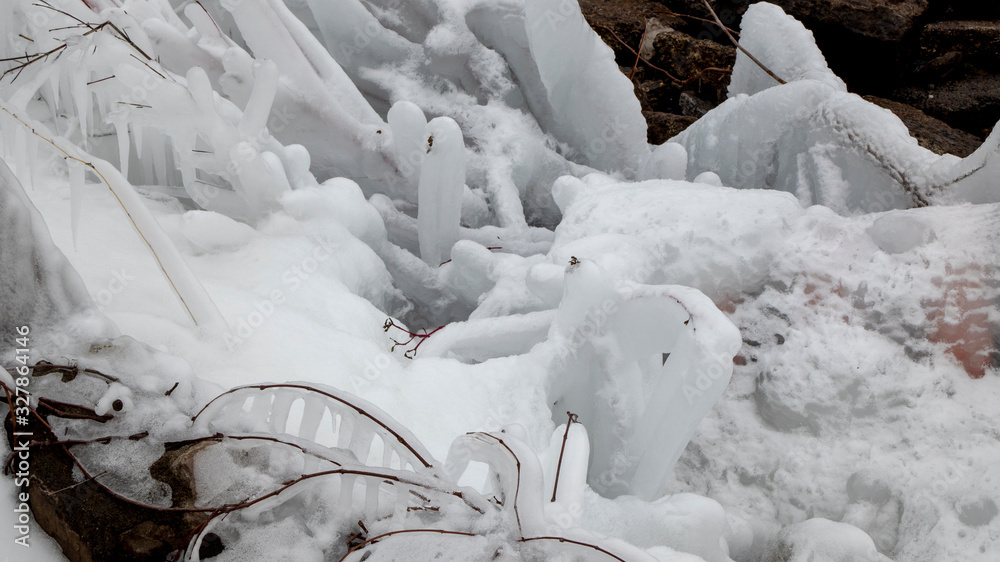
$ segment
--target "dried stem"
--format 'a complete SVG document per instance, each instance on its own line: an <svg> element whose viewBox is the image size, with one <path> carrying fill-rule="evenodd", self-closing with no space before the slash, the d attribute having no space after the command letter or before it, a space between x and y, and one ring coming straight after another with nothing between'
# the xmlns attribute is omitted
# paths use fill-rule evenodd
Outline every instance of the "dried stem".
<svg viewBox="0 0 1000 562"><path fill-rule="evenodd" d="M425 468L433 467L418 451L392 428L376 417L351 402L334 395L307 385L284 383L278 384L252 385L233 388L219 395L207 404L193 417L191 421L197 421L198 417L214 402L227 395L246 389L253 389L262 390L278 388L287 388L305 390L316 393L333 400L346 406L367 418L390 433L398 442L410 451Z"/></svg>
<svg viewBox="0 0 1000 562"><path fill-rule="evenodd" d="M518 542L526 542L546 540L557 541L561 543L567 543L585 547L595 550L621 562L627 562L626 560L596 545L589 543L574 540L562 537L546 536L539 537L523 538Z"/></svg>
<svg viewBox="0 0 1000 562"><path fill-rule="evenodd" d="M407 346L416 339L420 339L415 347L404 352L404 356L409 359L413 359L418 349L425 340L446 326L440 326L429 332L425 330L424 333L416 333L398 325L391 319L387 319L383 327L385 332L388 332L390 328L395 328L410 336L410 338L404 342L400 342L394 339L391 340L395 343L392 347L393 352L397 346Z"/></svg>
<svg viewBox="0 0 1000 562"><path fill-rule="evenodd" d="M648 30L649 25L647 21L644 27L636 53L636 57L634 62L632 66L628 77L631 82L636 72L637 66L639 62L640 56L645 40Z"/></svg>
<svg viewBox="0 0 1000 562"><path fill-rule="evenodd" d="M433 529L406 529L402 530L392 531L371 538L350 549L338 562L343 562L351 554L367 545L372 544L388 536L413 533L431 533L447 535L454 535L470 537L475 537L476 535L471 533L456 531Z"/></svg>
<svg viewBox="0 0 1000 562"><path fill-rule="evenodd" d="M35 365L30 367L33 371L34 376L43 376L55 372L71 377L70 380L79 374L83 374L99 378L107 382L116 382L120 379L89 368L80 369L77 365L62 365L54 364L40 359Z"/></svg>
<svg viewBox="0 0 1000 562"><path fill-rule="evenodd" d="M555 502L556 501L559 479L561 471L561 466L571 424L577 421L577 415L567 411L568 419L560 450L554 482L552 496L550 501Z"/></svg>
<svg viewBox="0 0 1000 562"><path fill-rule="evenodd" d="M753 55L742 46L721 21L715 11L707 0L701 0L712 15L717 26L719 26L734 45L738 49L742 52L763 70L780 84L786 84L787 82L778 76Z"/></svg>

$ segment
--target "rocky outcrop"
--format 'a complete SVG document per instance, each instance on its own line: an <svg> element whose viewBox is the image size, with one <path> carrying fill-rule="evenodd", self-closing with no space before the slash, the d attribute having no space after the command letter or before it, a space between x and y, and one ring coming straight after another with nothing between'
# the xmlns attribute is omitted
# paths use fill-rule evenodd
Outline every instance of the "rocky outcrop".
<svg viewBox="0 0 1000 562"><path fill-rule="evenodd" d="M846 82L850 91L876 97L869 99L899 115L922 145L932 151L963 156L976 149L1000 118L1000 3L963 0L770 0L811 29L832 70ZM590 24L614 50L624 73L631 75L649 127L648 139L655 144L674 135L707 110L725 100L735 50L701 0L580 0L581 7ZM709 0L723 24L736 31L749 3L744 0Z"/></svg>
<svg viewBox="0 0 1000 562"><path fill-rule="evenodd" d="M921 146L939 154L951 154L961 157L967 156L976 150L981 144L979 137L952 127L940 120L930 116L914 107L887 99L874 96L862 96L868 101L891 111L904 122L911 134Z"/></svg>
<svg viewBox="0 0 1000 562"><path fill-rule="evenodd" d="M921 85L917 84L903 87L892 92L893 97L949 124L984 138L1000 118L1000 75L973 75L960 77L941 84Z"/></svg>
<svg viewBox="0 0 1000 562"><path fill-rule="evenodd" d="M781 7L788 13L801 20L809 28L829 28L847 36L869 39L881 42L899 42L917 26L919 20L929 8L929 0L771 0L771 2Z"/></svg>
<svg viewBox="0 0 1000 562"><path fill-rule="evenodd" d="M662 144L677 135L697 120L697 117L660 112L645 111L643 114L646 118L648 127L647 130L648 142L657 145Z"/></svg>
<svg viewBox="0 0 1000 562"><path fill-rule="evenodd" d="M945 56L958 57L963 62L972 64L983 70L1000 71L1000 21L943 21L932 23L923 28L920 39L921 57L929 61Z"/></svg>

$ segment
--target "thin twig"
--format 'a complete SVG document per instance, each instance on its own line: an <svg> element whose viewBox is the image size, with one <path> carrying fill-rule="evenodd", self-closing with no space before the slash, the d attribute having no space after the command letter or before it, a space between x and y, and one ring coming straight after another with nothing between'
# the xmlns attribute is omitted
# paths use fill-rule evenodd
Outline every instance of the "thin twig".
<svg viewBox="0 0 1000 562"><path fill-rule="evenodd" d="M523 538L518 542L527 542L545 540L550 540L557 541L561 543L567 543L592 549L602 553L612 558L621 562L627 562L626 560L596 545L570 539L564 537L546 536L541 536L539 537Z"/></svg>
<svg viewBox="0 0 1000 562"><path fill-rule="evenodd" d="M552 496L550 501L555 503L556 499L558 486L562 462L571 424L577 421L577 415L567 411L568 419L560 450L555 477Z"/></svg>
<svg viewBox="0 0 1000 562"><path fill-rule="evenodd" d="M457 531L434 529L402 529L404 530L391 531L371 538L351 549L338 561L343 562L351 554L367 545L371 544L388 536L413 533L431 533L447 535L454 535L470 537L476 537L477 535L470 533Z"/></svg>
<svg viewBox="0 0 1000 562"><path fill-rule="evenodd" d="M95 480L103 475L107 474L107 470L92 476L86 478L86 479L63 488L55 491L44 491L45 495L51 496L76 487L81 485L87 482Z"/></svg>
<svg viewBox="0 0 1000 562"><path fill-rule="evenodd" d="M120 380L115 377L90 368L81 369L76 365L64 365L54 364L44 360L40 360L36 364L29 367L33 372L33 376L44 376L51 373L57 373L74 377L80 374L88 375L105 380L107 382L116 382Z"/></svg>
<svg viewBox="0 0 1000 562"><path fill-rule="evenodd" d="M411 337L406 342L402 342L392 339L394 343L391 349L393 352L397 346L407 346L416 339L420 339L415 347L404 352L404 358L413 359L418 349L425 340L446 326L444 325L440 326L429 332L424 329L424 333L416 333L394 323L391 318L386 320L383 328L387 333L393 326Z"/></svg>
<svg viewBox="0 0 1000 562"><path fill-rule="evenodd" d="M707 0L702 0L703 3L713 16L716 24L720 27L732 43L742 52L770 76L782 85L788 83L778 76L753 55L743 47L729 31L727 27L723 24L714 10Z"/></svg>
<svg viewBox="0 0 1000 562"><path fill-rule="evenodd" d="M690 19L704 22L708 23L717 24L714 20L704 18L683 13L673 12L672 10L672 14L682 18ZM723 27L727 30L735 35L739 35L739 31L737 31L727 27Z"/></svg>
<svg viewBox="0 0 1000 562"><path fill-rule="evenodd" d="M628 77L631 82L636 72L639 61L642 48L644 44L649 25L648 20L644 26L642 35L640 39L639 45L636 51L636 58L631 68L630 73Z"/></svg>
<svg viewBox="0 0 1000 562"><path fill-rule="evenodd" d="M595 25L595 27L607 30L613 37L627 49L634 54L644 63L648 66L664 74L673 81L677 83L684 83L684 81L677 78L667 71L653 64L646 59L641 57L640 53L636 52L609 27L601 25Z"/></svg>
<svg viewBox="0 0 1000 562"><path fill-rule="evenodd" d="M314 392L344 405L367 418L391 434L397 441L413 454L420 463L426 468L431 468L432 464L426 460L416 449L391 427L378 418L370 414L362 408L347 400L307 385L285 383L283 384L269 384L244 386L231 389L217 396L207 404L193 417L191 421L197 421L200 415L214 402L225 396L239 391L251 389L262 390L281 388L299 389Z"/></svg>

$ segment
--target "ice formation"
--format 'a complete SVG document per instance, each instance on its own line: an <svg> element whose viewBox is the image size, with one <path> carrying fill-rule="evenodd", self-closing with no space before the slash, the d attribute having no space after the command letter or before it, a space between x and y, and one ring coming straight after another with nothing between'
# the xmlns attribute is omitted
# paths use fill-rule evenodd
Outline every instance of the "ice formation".
<svg viewBox="0 0 1000 562"><path fill-rule="evenodd" d="M627 560L755 560L769 549L809 555L973 559L1000 522L989 510L996 486L978 470L997 461L925 412L946 411L965 420L970 442L990 443L992 411L968 397L996 394L975 384L994 371L998 252L997 131L967 159L935 155L919 147L898 119L856 96L829 70L809 31L772 4L756 3L745 14L740 41L788 84L779 84L740 53L727 100L669 143L650 148L632 88L573 1L383 0L197 2L176 7L165 0L51 2L0 0L0 55L9 71L0 82L0 141L16 176L0 165L1 324L61 318L100 307L126 332L170 351L162 354L117 334L101 314L90 332L71 332L58 350L119 379L75 396L103 412L117 402L126 413L101 431L136 431L149 424L154 440L226 432L231 442L211 446L196 469L207 499L240 498L338 464L369 473L315 476L217 525L232 560L295 545L296 557L392 560L420 548L454 560L480 554L510 560L599 555L594 546ZM935 457L956 459L944 491L924 452L886 442L887 453L860 446L886 423L908 439L919 433ZM375 522L368 536L404 530L349 554L343 549L359 516ZM88 286L54 249L17 178L45 215L55 238ZM165 272L198 325L165 301ZM126 267L138 281L112 296L107 278ZM190 421L220 390L193 373L234 389ZM238 439L277 436L286 444L246 444ZM964 532L972 547L953 543Z"/></svg>
<svg viewBox="0 0 1000 562"><path fill-rule="evenodd" d="M950 155L939 156L919 146L896 116L848 92L842 81L829 70L809 31L774 5L762 2L751 6L745 15L742 42L754 49L757 58L789 83L780 85L739 52L727 101L673 140L683 145L689 154L687 179L708 171L717 172L725 186L776 189L794 193L804 205L823 205L842 213L864 213L941 204L998 202L998 194L990 171L996 164L1000 137L996 132L972 155L962 160Z"/></svg>

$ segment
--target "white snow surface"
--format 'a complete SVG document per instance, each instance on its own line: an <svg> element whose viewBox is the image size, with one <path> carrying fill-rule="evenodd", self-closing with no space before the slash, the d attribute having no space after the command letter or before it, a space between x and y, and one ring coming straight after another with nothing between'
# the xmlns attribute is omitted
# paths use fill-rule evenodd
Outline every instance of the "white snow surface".
<svg viewBox="0 0 1000 562"><path fill-rule="evenodd" d="M210 410L218 427L266 430L333 456L323 461L269 445L231 443L210 447L196 465L205 501L258 493L333 459L382 468L435 487L469 484L481 510L449 504L440 517L407 511L408 489L337 476L337 495L311 484L219 523L229 560L284 556L313 561L340 554L359 517L378 514L370 532L447 528L475 535L396 534L371 548L371 560L400 560L418 550L450 559L603 559L587 546L530 538L554 535L602 547L627 560L996 560L1000 529L995 420L1000 413L1000 193L996 181L998 131L971 157L937 156L917 146L898 119L845 90L803 26L767 2L750 6L741 40L789 84L779 85L741 55L729 99L663 147L647 147L641 113L610 53L583 21L576 3L463 0L205 3L177 14L165 0L133 0L124 7L56 3L83 20L114 19L135 44L104 31L78 38L59 60L28 67L17 81L0 81L0 149L0 215L3 327L30 322L57 336L31 357L70 359L120 378L113 385L79 376L78 387L40 376L37 389L105 411L118 399L123 411L104 427L72 426L80 438L148 431L155 442L203 431L190 417L219 393L241 385L298 381L352 395L436 460L422 468L393 457L389 434L355 421L339 427L312 401L281 390L249 407ZM127 493L150 502L165 501L164 491L133 477L136 460L154 461L157 448L120 444L83 453ZM66 19L25 0L0 0L0 25L23 31L45 49L58 44L49 29ZM24 125L43 122L36 131L102 170L108 185L66 161ZM197 310L218 312L220 323L196 326L174 291L200 295ZM0 56L25 50L18 33L4 33ZM153 233L171 259L158 260L143 238ZM13 513L13 489L5 483L0 509ZM47 546L30 560L59 559ZM3 348L0 361L11 366L13 349Z"/></svg>

